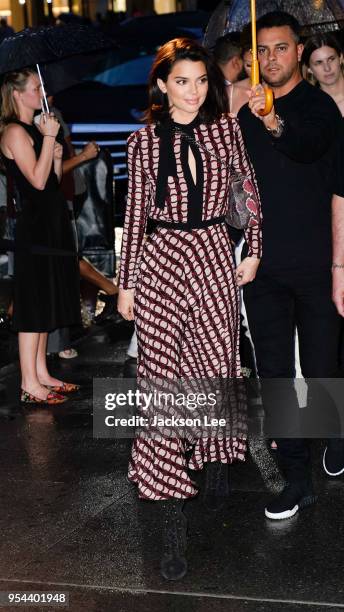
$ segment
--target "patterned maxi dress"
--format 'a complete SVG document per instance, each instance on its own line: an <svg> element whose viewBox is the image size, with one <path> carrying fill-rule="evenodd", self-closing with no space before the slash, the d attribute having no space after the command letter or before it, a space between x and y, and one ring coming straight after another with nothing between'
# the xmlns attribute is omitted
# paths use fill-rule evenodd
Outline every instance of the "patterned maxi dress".
<svg viewBox="0 0 344 612"><path fill-rule="evenodd" d="M230 116L225 116L211 124L201 124L198 118L186 126L173 123L174 128L170 136L175 163L175 176L167 175L162 207L157 205L159 156L166 155L165 144L156 127L151 125L131 134L128 140L128 198L123 237L120 272L120 288L135 289L135 321L138 339L138 377L176 379L182 377L197 379L240 377L239 340L239 293L235 282L233 252L225 217L227 212L231 177L235 173L244 174L251 180L252 190L249 203L260 221L244 232L250 255L261 256L260 204L253 170L246 153L238 121ZM186 440L169 438L153 439L141 432L134 439L128 477L138 485L140 498L157 500L192 497L198 492L187 472L187 467L200 470L205 462L218 461L230 464L234 459L244 459L246 447L244 436L219 440L202 438L195 440L192 455L187 464L185 455L188 445ZM144 239L148 219L155 219L157 227L148 239ZM189 146L194 157L196 168L196 180L191 173L189 163ZM189 134L188 140L178 129Z"/></svg>

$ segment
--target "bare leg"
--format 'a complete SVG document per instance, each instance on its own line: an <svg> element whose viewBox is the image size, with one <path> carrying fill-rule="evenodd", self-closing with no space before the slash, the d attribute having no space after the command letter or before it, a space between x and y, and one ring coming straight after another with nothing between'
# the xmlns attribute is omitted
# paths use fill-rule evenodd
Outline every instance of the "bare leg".
<svg viewBox="0 0 344 612"><path fill-rule="evenodd" d="M63 384L61 380L55 378L50 375L47 368L46 357L47 340L48 334L46 333L41 333L40 336L38 346L36 362L37 368L37 374L39 381L41 385L58 386Z"/></svg>
<svg viewBox="0 0 344 612"><path fill-rule="evenodd" d="M79 260L79 268L81 277L97 287L102 290L109 295L114 295L118 292L118 288L112 281L107 278L94 267L91 263L84 259Z"/></svg>
<svg viewBox="0 0 344 612"><path fill-rule="evenodd" d="M19 346L19 352L21 372L21 388L38 398L44 400L47 398L49 392L47 388L42 385L38 377L37 370L37 358L40 339L41 334L35 333L19 332L18 336Z"/></svg>

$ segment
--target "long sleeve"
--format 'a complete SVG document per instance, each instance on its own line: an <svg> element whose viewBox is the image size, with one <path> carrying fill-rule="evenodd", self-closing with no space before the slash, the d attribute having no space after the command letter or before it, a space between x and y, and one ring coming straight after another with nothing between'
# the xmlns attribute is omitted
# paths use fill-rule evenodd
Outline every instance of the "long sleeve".
<svg viewBox="0 0 344 612"><path fill-rule="evenodd" d="M245 147L239 123L237 121L234 135L232 165L232 171L237 174L246 176L245 186L247 193L247 200L246 205L252 212L252 217L248 227L244 230L245 240L248 246L248 256L255 256L260 258L262 255L262 220L261 207L259 193L254 170Z"/></svg>
<svg viewBox="0 0 344 612"><path fill-rule="evenodd" d="M149 201L149 182L143 167L143 152L141 144L141 136L139 132L134 132L129 138L127 142L128 188L128 195L123 233L119 280L119 287L125 289L133 289L136 283L138 270L142 254L144 238L147 220L147 212Z"/></svg>

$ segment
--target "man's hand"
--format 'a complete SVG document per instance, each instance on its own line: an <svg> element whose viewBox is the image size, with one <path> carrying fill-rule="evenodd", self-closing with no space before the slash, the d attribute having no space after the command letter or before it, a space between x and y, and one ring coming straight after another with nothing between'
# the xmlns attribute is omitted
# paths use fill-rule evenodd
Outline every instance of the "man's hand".
<svg viewBox="0 0 344 612"><path fill-rule="evenodd" d="M117 306L118 311L122 316L125 319L130 321L134 320L134 289L119 289L119 292Z"/></svg>
<svg viewBox="0 0 344 612"><path fill-rule="evenodd" d="M250 109L253 114L263 122L266 128L274 130L278 128L278 122L277 120L274 105L268 115L262 116L258 113L265 108L265 91L263 86L259 84L259 85L252 87L249 91L249 100L248 104Z"/></svg>
<svg viewBox="0 0 344 612"><path fill-rule="evenodd" d="M344 317L344 268L333 268L332 273L332 298L335 305L340 316Z"/></svg>
<svg viewBox="0 0 344 612"><path fill-rule="evenodd" d="M237 285L240 287L254 280L260 261L257 257L246 257L237 267L235 273Z"/></svg>

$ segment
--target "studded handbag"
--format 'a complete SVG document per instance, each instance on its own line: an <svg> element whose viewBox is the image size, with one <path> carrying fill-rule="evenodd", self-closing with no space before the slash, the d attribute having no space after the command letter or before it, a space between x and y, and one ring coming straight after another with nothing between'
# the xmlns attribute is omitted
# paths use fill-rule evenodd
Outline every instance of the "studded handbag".
<svg viewBox="0 0 344 612"><path fill-rule="evenodd" d="M230 176L230 186L228 211L226 217L226 222L231 226L237 229L244 230L249 227L253 227L259 224L257 206L255 201L256 189L252 179L248 176L234 171ZM216 158L222 165L225 164L224 160L187 134L178 128L174 128L174 132L178 133L189 142L191 142L210 156Z"/></svg>

